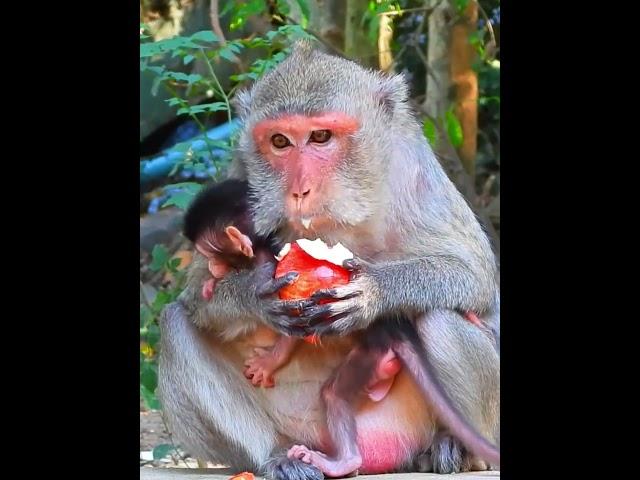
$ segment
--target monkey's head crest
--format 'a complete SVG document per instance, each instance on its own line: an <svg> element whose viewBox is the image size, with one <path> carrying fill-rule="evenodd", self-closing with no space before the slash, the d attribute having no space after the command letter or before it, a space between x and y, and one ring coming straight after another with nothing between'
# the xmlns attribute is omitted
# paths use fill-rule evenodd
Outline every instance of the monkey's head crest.
<svg viewBox="0 0 640 480"><path fill-rule="evenodd" d="M308 39L300 39L293 44L287 58L251 86L238 92L233 99L232 103L240 120L250 124L268 117L276 117L282 113L312 115L332 110L362 118L383 115L382 122L387 123L403 113L407 109L402 108L408 98L408 87L403 75L392 75L364 68L354 61L325 52L316 41Z"/></svg>

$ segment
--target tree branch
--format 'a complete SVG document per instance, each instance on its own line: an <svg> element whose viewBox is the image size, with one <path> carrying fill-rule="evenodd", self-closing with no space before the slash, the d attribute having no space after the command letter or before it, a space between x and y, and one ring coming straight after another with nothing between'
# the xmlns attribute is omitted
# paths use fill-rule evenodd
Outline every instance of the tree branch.
<svg viewBox="0 0 640 480"><path fill-rule="evenodd" d="M213 32L219 37L220 43L224 46L227 42L223 31L220 24L219 17L219 9L218 0L210 0L210 19L212 27Z"/></svg>

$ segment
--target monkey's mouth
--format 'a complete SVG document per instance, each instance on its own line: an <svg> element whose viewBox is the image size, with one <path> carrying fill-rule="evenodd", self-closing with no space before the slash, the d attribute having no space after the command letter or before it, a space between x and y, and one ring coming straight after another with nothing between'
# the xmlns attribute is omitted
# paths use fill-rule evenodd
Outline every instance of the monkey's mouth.
<svg viewBox="0 0 640 480"><path fill-rule="evenodd" d="M300 220L300 222L305 229L310 229L311 223L313 218L311 217L301 217Z"/></svg>
<svg viewBox="0 0 640 480"><path fill-rule="evenodd" d="M328 219L321 215L297 215L294 217L289 219L289 225L292 230L302 238L305 238L310 235L317 234L319 230L321 230L329 225Z"/></svg>

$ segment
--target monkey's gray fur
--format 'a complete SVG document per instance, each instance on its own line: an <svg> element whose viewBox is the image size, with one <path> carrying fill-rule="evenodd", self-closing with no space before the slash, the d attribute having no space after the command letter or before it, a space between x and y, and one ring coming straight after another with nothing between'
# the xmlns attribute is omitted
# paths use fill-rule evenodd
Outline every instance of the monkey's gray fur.
<svg viewBox="0 0 640 480"><path fill-rule="evenodd" d="M496 279L497 269L490 243L470 208L443 171L407 104L408 90L403 78L365 70L354 63L315 51L306 43L300 43L280 66L235 99L244 126L230 176L248 179L253 194L254 220L258 234L277 233L284 242L297 238L284 222L284 180L260 157L250 132L257 122L284 112L310 114L334 110L359 118L360 128L352 138L350 152L333 180L341 194L326 200L323 209L337 221L333 229L321 232L325 242L341 242L361 260L363 268L356 280L338 290L337 302L321 307L340 318L331 324L337 334L365 328L378 316L398 310L415 313L424 312L419 322L422 338L447 393L481 433L499 445L499 356L495 345L499 337L499 289ZM267 265L252 271L233 272L218 283L214 298L208 303L201 299L200 288L208 274L205 261L196 254L188 285L178 303L168 308L161 321L162 343L159 388L164 409L176 437L195 455L208 460L226 462L233 467L268 473L277 479L317 478L318 471L293 461L272 460L292 441L307 441L286 430L273 392L265 393L251 387L225 351L225 345L264 324L287 333L295 320L271 313L274 301L262 298L260 294L285 284L270 282L274 267ZM436 434L425 424L429 440L407 454L417 461L421 453L429 460L421 463L436 471L461 471L474 462L442 429ZM464 321L456 311L476 311L496 335L489 335ZM298 384L296 392L306 389L319 397L319 388ZM204 340L204 334L216 336L218 341ZM317 310L310 309L308 318L316 318Z"/></svg>

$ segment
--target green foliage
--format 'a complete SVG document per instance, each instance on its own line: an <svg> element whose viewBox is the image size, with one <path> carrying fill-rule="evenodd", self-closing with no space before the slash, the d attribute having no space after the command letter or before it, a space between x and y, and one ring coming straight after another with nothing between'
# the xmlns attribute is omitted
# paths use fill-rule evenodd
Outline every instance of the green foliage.
<svg viewBox="0 0 640 480"><path fill-rule="evenodd" d="M143 42L140 46L140 69L155 76L152 86L152 93L156 95L160 88L166 89L172 96L166 101L171 107L175 107L177 116L188 116L198 124L202 133L196 139L175 146L168 152L177 159L170 176L187 167L195 171L205 171L205 162L211 160L215 166L217 177L231 159L231 142L214 142L205 135L205 127L210 115L220 112L226 112L228 120L232 119L230 100L234 92L243 82L256 80L273 68L285 58L291 43L298 39L311 37L300 25L284 25L260 37L234 39L223 44L211 31L197 32L187 38L179 36L155 42ZM247 71L231 75L230 80L235 83L229 92L224 90L216 74L216 62L236 62L245 51L259 48L264 54L252 63ZM234 2L232 21L245 21L248 16L263 12L264 2ZM199 59L205 66L210 75L204 75L173 70L165 62L176 57L181 58L183 66ZM170 196L164 207L173 205L185 209L193 197L193 191L180 191ZM206 103L194 103L203 97L214 100ZM303 1L301 9L308 13L308 5ZM203 140L195 143L198 147L194 147L194 140Z"/></svg>
<svg viewBox="0 0 640 480"><path fill-rule="evenodd" d="M470 0L454 0L454 5L456 8L458 12L462 12L466 9L468 5Z"/></svg>
<svg viewBox="0 0 640 480"><path fill-rule="evenodd" d="M425 117L423 125L423 132L429 143L433 148L437 148L437 130L436 126L432 120Z"/></svg>
<svg viewBox="0 0 640 480"><path fill-rule="evenodd" d="M154 460L158 460L163 458L165 457L171 452L175 450L174 446L170 444L160 444L155 447L152 452Z"/></svg>
<svg viewBox="0 0 640 480"><path fill-rule="evenodd" d="M296 6L302 14L302 25L286 24L267 32L264 36L235 39L222 44L212 31L201 31L189 36L179 36L154 42L148 27L140 23L140 70L154 76L151 92L155 95L162 88L171 94L167 104L176 109L176 116L187 116L197 123L202 133L194 139L174 146L167 152L178 160L168 176L173 176L185 167L196 171L205 169L205 160L212 159L216 168L216 176L229 163L234 140L215 141L206 136L206 125L210 115L225 112L228 120L232 120L230 101L237 89L245 82L256 80L273 68L285 58L292 43L298 39L312 37L303 29L309 19L310 11L307 0L277 1L275 14L285 19L291 12L292 6ZM140 395L148 409L160 409L156 393L158 377L157 352L160 335L158 320L165 306L176 300L184 287L185 271L179 269L180 259L174 258L164 245L156 245L152 252L149 268L155 275L172 279L156 290L141 283L140 328ZM267 14L267 4L264 0L226 1L220 14L229 16L231 27L236 29L244 25L250 16ZM161 207L174 206L185 210L203 186L193 181L164 185L165 191L173 192ZM237 62L250 50L259 51L259 57L245 69L231 76L232 85L225 90L216 72L219 62ZM197 61L203 64L205 73L186 73L180 69ZM173 447L160 444L154 451L154 458L163 458Z"/></svg>
<svg viewBox="0 0 640 480"><path fill-rule="evenodd" d="M377 43L380 21L380 14L387 12L403 10L399 1L389 0L369 0L366 12L363 16L361 23L363 28L365 28L367 32L367 38L371 44L376 44Z"/></svg>
<svg viewBox="0 0 640 480"><path fill-rule="evenodd" d="M156 397L157 379L158 372L157 367L157 351L160 334L158 322L161 313L166 305L176 300L183 288L186 274L184 270L179 270L180 259L171 257L166 247L162 245L156 245L152 252L152 261L150 265L150 270L164 274L171 274L174 280L171 285L164 287L158 291L150 298L141 285L141 295L143 299L140 306L140 394L148 409L159 409L160 405Z"/></svg>
<svg viewBox="0 0 640 480"><path fill-rule="evenodd" d="M449 140L453 146L457 148L461 146L463 142L463 133L461 125L458 119L453 111L453 106L445 113L445 126L446 130Z"/></svg>

